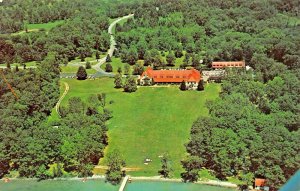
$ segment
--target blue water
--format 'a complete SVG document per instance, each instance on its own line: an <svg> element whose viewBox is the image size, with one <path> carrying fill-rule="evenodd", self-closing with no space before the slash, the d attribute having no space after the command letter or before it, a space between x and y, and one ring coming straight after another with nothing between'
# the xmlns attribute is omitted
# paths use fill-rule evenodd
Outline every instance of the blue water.
<svg viewBox="0 0 300 191"><path fill-rule="evenodd" d="M174 182L170 182L152 181L135 181L132 183L128 183L126 186L125 191L234 191L234 189L221 187L205 185L188 183Z"/></svg>
<svg viewBox="0 0 300 191"><path fill-rule="evenodd" d="M8 183L0 182L0 191L117 191L119 188L119 186L114 186L108 183L106 183L102 180L88 180L87 182L83 182L79 180L70 180L64 181L52 180L42 181L38 182L33 180L12 180L12 181Z"/></svg>
<svg viewBox="0 0 300 191"><path fill-rule="evenodd" d="M104 180L88 180L87 182L83 182L79 180L52 180L40 181L40 182L32 180L13 180L8 183L0 182L0 191L118 191L120 185L114 186L108 183L105 183ZM134 181L126 185L125 191L233 191L234 189L212 186L196 184L191 184L176 182L170 182L148 181Z"/></svg>

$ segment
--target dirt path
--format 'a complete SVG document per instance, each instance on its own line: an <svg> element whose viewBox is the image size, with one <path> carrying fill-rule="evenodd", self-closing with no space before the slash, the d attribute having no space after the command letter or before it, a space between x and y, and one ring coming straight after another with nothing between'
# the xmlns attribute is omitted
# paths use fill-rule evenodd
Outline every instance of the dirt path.
<svg viewBox="0 0 300 191"><path fill-rule="evenodd" d="M59 108L62 101L68 92L69 91L69 87L68 83L64 82L65 88L65 90L63 94L60 98L55 107L55 109L58 115L60 116Z"/></svg>
<svg viewBox="0 0 300 191"><path fill-rule="evenodd" d="M142 169L140 168L130 167L126 167L121 170L124 170L128 172L133 171L139 171ZM97 169L106 170L109 168L107 166L99 165L98 165L93 168Z"/></svg>

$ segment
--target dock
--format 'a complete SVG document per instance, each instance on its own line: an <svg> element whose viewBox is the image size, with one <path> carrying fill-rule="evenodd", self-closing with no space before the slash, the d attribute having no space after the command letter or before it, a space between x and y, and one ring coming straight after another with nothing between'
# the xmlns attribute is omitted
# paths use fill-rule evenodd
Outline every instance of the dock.
<svg viewBox="0 0 300 191"><path fill-rule="evenodd" d="M123 180L119 189L119 191L124 191L126 185L129 178L128 174Z"/></svg>

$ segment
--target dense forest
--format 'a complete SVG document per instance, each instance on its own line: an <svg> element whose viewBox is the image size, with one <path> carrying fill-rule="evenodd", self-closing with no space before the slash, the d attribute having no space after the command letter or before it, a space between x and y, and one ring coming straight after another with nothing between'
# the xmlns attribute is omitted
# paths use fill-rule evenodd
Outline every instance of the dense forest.
<svg viewBox="0 0 300 191"><path fill-rule="evenodd" d="M103 95L91 96L88 103L83 102L80 98L75 97L70 99L67 107L61 107L61 114L62 118L59 121L47 122L47 119L58 100L59 92L59 70L58 61L52 53L46 57L41 63L36 70L31 69L25 70L6 70L2 71L5 75L8 82L14 90L16 96L15 98L4 80L0 80L0 96L1 100L0 105L0 118L1 130L0 137L1 141L0 146L0 177L7 173L18 172L21 177L37 177L41 179L73 175L84 176L92 175L93 168L103 156L103 149L107 145L106 128L105 123L111 116L110 112L104 108L106 101ZM103 107L103 112L99 112L99 107Z"/></svg>
<svg viewBox="0 0 300 191"><path fill-rule="evenodd" d="M79 56L83 61L85 57L87 57L93 54L100 54L101 51L105 52L109 47L109 34L106 32L109 24L108 18L103 14L104 8L99 7L97 9L91 5L100 6L98 1L74 1L76 2L70 1L33 1L22 1L22 3L16 3L16 6L10 5L11 4L0 6L0 10L3 9L3 14L11 14L1 18L10 23L16 23L19 19L23 26L27 23L37 23L23 17L27 15L35 13L39 15L33 18L43 18L38 23L42 23L60 19L64 19L64 23L52 29L48 32L42 30L18 34L18 33L11 35L0 35L0 64L4 63L8 64L17 63L21 64L32 61L41 61L44 59L48 52L57 52L61 60L60 64L65 64ZM58 17L52 17L52 14L61 15L51 12L53 10L60 11L62 16ZM0 27L0 31L4 32L10 28L4 25L2 30ZM68 14L68 12L77 12L77 14L73 16ZM17 11L20 9L28 11L24 13ZM26 30L26 28L18 28L15 32L22 29ZM41 4L38 8L34 8L39 5L32 6L36 4ZM53 8L53 6L57 6L61 8L57 9ZM49 12L42 10L46 7ZM13 22L8 20L10 19L15 21ZM35 11L31 11L32 7ZM1 24L5 22L0 21ZM8 13L11 8L12 10Z"/></svg>

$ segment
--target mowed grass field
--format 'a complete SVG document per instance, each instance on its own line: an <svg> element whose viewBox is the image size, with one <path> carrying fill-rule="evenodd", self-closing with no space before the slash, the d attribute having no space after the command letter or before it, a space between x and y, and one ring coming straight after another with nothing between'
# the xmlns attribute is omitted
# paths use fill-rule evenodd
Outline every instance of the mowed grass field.
<svg viewBox="0 0 300 191"><path fill-rule="evenodd" d="M29 24L27 25L28 29L28 32L36 32L42 29L43 29L46 31L44 32L48 32L53 28L59 25L64 23L64 20L57 20L57 21L45 23L35 24ZM12 34L15 35L19 35L25 33L25 31L23 30L15 33Z"/></svg>
<svg viewBox="0 0 300 191"><path fill-rule="evenodd" d="M206 100L212 100L218 97L220 86L219 84L207 84L204 92L192 91L180 91L177 86L167 87L140 87L136 93L124 93L122 89L114 89L113 78L103 78L96 80L90 80L80 81L72 79L62 79L63 82L67 82L71 88L62 103L63 106L70 97L77 96L86 100L92 94L103 93L107 93L107 102L114 100L113 104L107 104L107 106L113 113L113 118L107 122L109 140L109 144L104 153L106 153L118 148L126 161L127 167L139 168L139 171L129 172L128 174L139 176L154 176L158 174L161 164L159 156L166 152L170 155L172 167L174 171L174 177L179 177L182 170L180 162L186 155L184 144L188 142L190 130L193 122L201 115L203 116L208 115L208 111L205 107ZM149 158L153 161L147 165L144 164L144 158ZM105 165L107 161L105 158L100 161L100 165Z"/></svg>
<svg viewBox="0 0 300 191"><path fill-rule="evenodd" d="M60 24L63 24L64 22L64 20L57 20L57 21L45 23L37 24L28 24L28 30L41 29L46 29L44 30L48 31L53 28Z"/></svg>
<svg viewBox="0 0 300 191"><path fill-rule="evenodd" d="M65 66L61 65L63 66L60 66L62 74L63 73L77 73L79 66L73 66L69 65ZM87 74L95 74L97 71L91 68L92 69L86 69ZM85 65L84 66L85 68Z"/></svg>

